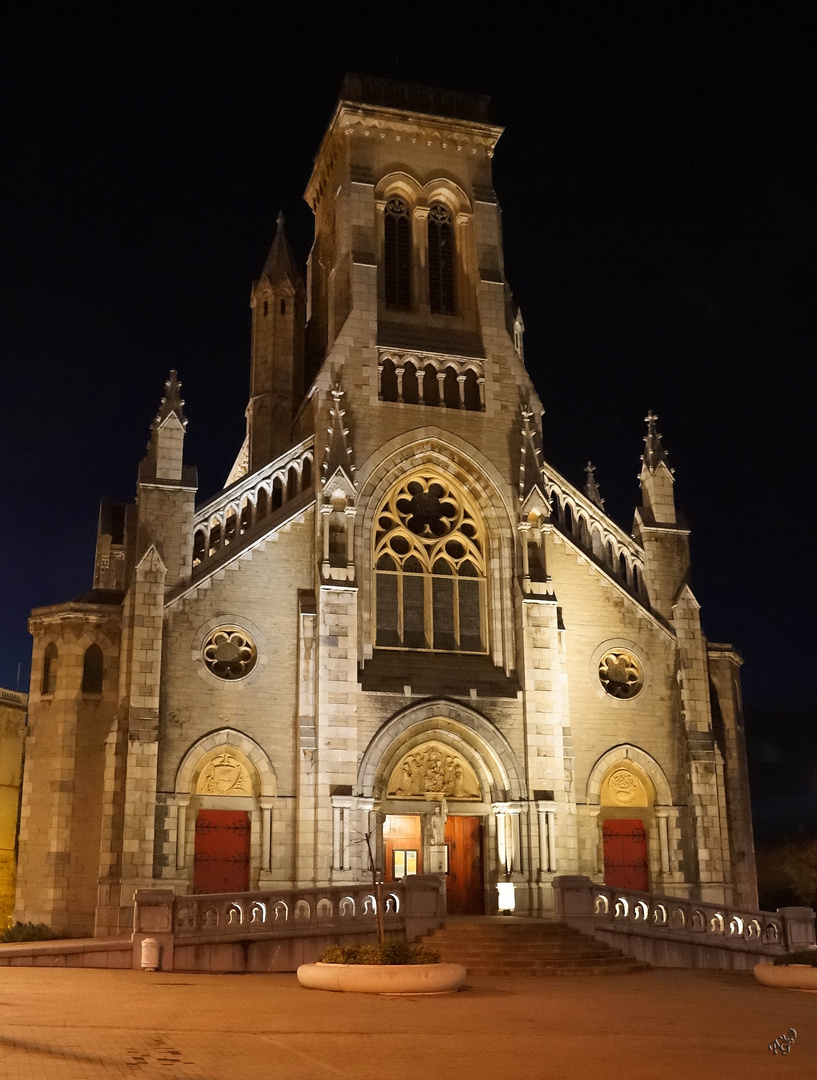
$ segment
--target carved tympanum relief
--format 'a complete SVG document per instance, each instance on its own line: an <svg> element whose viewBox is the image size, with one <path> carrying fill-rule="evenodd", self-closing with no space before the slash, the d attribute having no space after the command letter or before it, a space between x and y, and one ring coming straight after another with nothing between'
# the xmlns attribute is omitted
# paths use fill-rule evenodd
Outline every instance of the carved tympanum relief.
<svg viewBox="0 0 817 1080"><path fill-rule="evenodd" d="M643 673L640 663L631 653L621 649L613 649L604 654L599 661L599 678L604 689L611 696L620 699L626 699L634 697L640 692L643 686Z"/></svg>
<svg viewBox="0 0 817 1080"><path fill-rule="evenodd" d="M470 765L448 747L438 743L427 743L406 754L392 771L387 788L387 796L395 798L424 798L430 795L437 795L449 799L481 799L480 783Z"/></svg>
<svg viewBox="0 0 817 1080"><path fill-rule="evenodd" d="M198 779L196 791L199 795L228 795L249 796L253 794L251 781L248 771L235 757L225 752L214 757L203 769Z"/></svg>
<svg viewBox="0 0 817 1080"><path fill-rule="evenodd" d="M641 780L627 768L620 767L614 769L607 777L602 785L601 800L604 805L621 806L647 806L649 802L647 791Z"/></svg>

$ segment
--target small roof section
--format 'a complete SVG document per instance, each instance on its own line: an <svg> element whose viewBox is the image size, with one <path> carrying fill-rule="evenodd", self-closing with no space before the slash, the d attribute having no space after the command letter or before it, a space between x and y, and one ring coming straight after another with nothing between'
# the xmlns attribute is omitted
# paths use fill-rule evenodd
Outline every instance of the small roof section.
<svg viewBox="0 0 817 1080"><path fill-rule="evenodd" d="M343 81L340 93L340 100L442 117L446 117L479 123L489 123L488 107L490 98L485 95L436 88L348 72Z"/></svg>

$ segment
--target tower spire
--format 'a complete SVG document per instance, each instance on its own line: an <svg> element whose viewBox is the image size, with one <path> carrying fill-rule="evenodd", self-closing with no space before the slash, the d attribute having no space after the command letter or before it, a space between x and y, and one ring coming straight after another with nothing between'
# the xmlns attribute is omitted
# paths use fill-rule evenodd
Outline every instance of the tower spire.
<svg viewBox="0 0 817 1080"><path fill-rule="evenodd" d="M168 378L165 383L164 392L159 409L153 423L153 430L160 426L171 414L175 414L184 428L188 425L183 410L184 400L179 396L182 384L178 377L176 369L171 369Z"/></svg>
<svg viewBox="0 0 817 1080"><path fill-rule="evenodd" d="M262 276L274 287L284 282L289 282L294 288L298 285L302 287L302 280L294 259L286 234L283 211L279 211L276 221L276 231L274 239L262 271Z"/></svg>
<svg viewBox="0 0 817 1080"><path fill-rule="evenodd" d="M589 499L600 509L604 512L604 500L601 495L595 476L595 467L589 459L585 467L586 479L584 487L584 492Z"/></svg>
<svg viewBox="0 0 817 1080"><path fill-rule="evenodd" d="M644 439L645 451L641 459L652 474L667 458L666 450L663 446L661 434L656 430L657 415L650 410L645 418L648 427L647 434Z"/></svg>

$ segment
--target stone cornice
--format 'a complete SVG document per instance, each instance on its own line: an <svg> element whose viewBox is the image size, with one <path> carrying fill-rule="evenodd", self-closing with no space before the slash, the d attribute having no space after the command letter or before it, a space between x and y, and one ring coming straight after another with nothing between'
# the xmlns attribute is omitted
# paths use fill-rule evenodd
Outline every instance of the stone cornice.
<svg viewBox="0 0 817 1080"><path fill-rule="evenodd" d="M314 210L320 202L326 182L340 152L339 139L341 135L371 137L412 143L420 140L452 152L479 154L490 158L503 131L501 127L477 122L411 112L393 108L340 101L322 142L315 160L315 165L304 195L305 200Z"/></svg>

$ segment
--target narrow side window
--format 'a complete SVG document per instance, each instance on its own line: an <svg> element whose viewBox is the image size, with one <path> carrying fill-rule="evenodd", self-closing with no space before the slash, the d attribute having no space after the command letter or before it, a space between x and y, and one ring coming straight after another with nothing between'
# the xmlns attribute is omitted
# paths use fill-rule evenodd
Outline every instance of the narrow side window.
<svg viewBox="0 0 817 1080"><path fill-rule="evenodd" d="M50 642L45 651L41 692L44 694L51 694L55 693L57 680L57 668L58 652L56 646Z"/></svg>
<svg viewBox="0 0 817 1080"><path fill-rule="evenodd" d="M101 648L95 644L91 644L87 649L84 656L82 683L82 693L93 694L98 694L102 693L103 673L103 654Z"/></svg>
<svg viewBox="0 0 817 1080"><path fill-rule="evenodd" d="M430 208L428 219L428 262L430 306L433 313L455 314L455 277L454 270L455 260L453 224L450 211L444 205L436 204Z"/></svg>
<svg viewBox="0 0 817 1080"><path fill-rule="evenodd" d="M411 305L411 288L410 281L411 259L411 228L407 204L401 198L393 197L387 201L385 216L385 299L387 307L407 310Z"/></svg>

